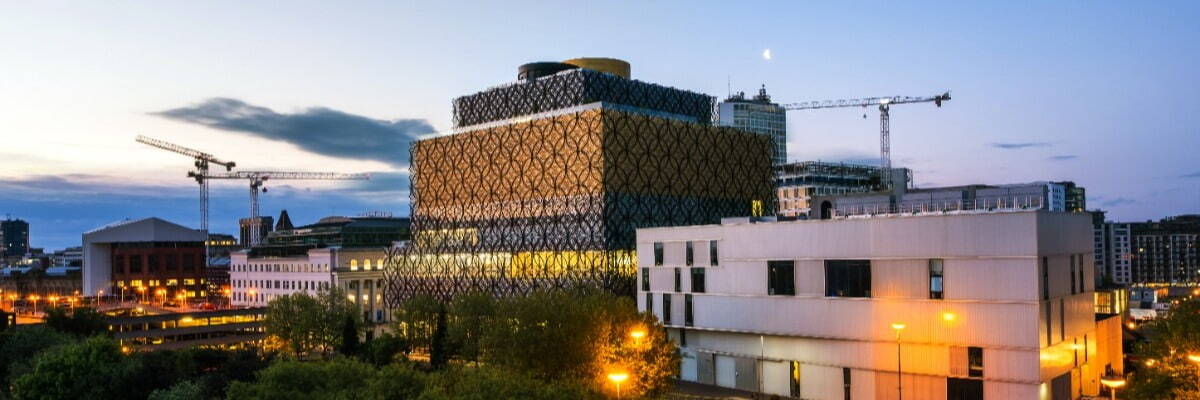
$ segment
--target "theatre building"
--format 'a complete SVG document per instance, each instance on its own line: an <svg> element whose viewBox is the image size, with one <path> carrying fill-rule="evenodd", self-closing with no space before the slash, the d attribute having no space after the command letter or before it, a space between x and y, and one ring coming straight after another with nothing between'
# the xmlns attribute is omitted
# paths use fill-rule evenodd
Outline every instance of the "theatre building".
<svg viewBox="0 0 1200 400"><path fill-rule="evenodd" d="M1099 377L1120 368L1119 320L1097 318L1094 309L1094 275L1089 214L1016 209L838 217L825 220L769 221L730 217L719 224L638 229L638 308L654 312L664 323L682 351L681 379L801 399L1074 399L1101 394Z"/></svg>
<svg viewBox="0 0 1200 400"><path fill-rule="evenodd" d="M136 220L126 220L104 226L83 234L83 292L87 295L123 295L131 299L135 296L149 300L176 301L181 294L188 299L206 296L205 245L206 236L203 232L154 217Z"/></svg>

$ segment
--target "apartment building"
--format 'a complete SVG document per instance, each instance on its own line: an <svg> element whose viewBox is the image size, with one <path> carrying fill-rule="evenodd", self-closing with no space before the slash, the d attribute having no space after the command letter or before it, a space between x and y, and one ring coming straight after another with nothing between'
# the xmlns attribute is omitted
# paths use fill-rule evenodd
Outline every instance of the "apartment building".
<svg viewBox="0 0 1200 400"><path fill-rule="evenodd" d="M1119 342L1098 339L1098 328L1119 330L1119 323L1097 324L1094 309L1091 221L1088 214L1013 209L929 214L894 214L776 222L733 217L714 225L638 229L638 308L655 313L664 323L684 354L680 374L684 380L802 399L964 399L1072 399L1100 393L1099 376L1111 370L1120 371ZM1103 339L1120 334L1104 331Z"/></svg>

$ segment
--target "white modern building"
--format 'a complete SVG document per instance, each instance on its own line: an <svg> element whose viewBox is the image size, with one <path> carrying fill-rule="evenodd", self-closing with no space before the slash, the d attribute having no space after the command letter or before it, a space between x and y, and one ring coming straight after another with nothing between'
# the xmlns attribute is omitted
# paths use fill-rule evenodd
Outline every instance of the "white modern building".
<svg viewBox="0 0 1200 400"><path fill-rule="evenodd" d="M764 85L756 96L748 99L743 91L733 95L718 105L718 124L722 126L731 126L771 137L773 145L772 163L777 166L787 162L787 146L786 109L778 104L771 102L771 98L766 92Z"/></svg>
<svg viewBox="0 0 1200 400"><path fill-rule="evenodd" d="M176 224L159 218L152 217L134 220L125 220L109 224L82 234L82 288L86 295L108 294L113 295L128 288L132 289L146 287L152 293L158 289L169 290L173 296L178 290L185 290L189 297L203 297L204 258L203 252L206 236L203 232Z"/></svg>
<svg viewBox="0 0 1200 400"><path fill-rule="evenodd" d="M794 398L830 400L907 399L1072 399L1100 393L1099 376L1108 369L1110 340L1098 341L1094 309L1091 227L1089 214L1010 210L873 216L780 222L756 222L747 218L730 218L717 225L638 229L638 308L656 313L683 351L681 379ZM1101 337L1110 338L1120 322L1104 327Z"/></svg>
<svg viewBox="0 0 1200 400"><path fill-rule="evenodd" d="M296 293L316 294L320 291L335 287L342 289L351 302L361 305L365 322L383 322L389 319L384 306L384 282L383 271L385 252L384 248L351 248L327 247L307 250L304 254L283 256L253 256L253 249L231 253L230 280L230 301L234 306L260 307L281 296Z"/></svg>

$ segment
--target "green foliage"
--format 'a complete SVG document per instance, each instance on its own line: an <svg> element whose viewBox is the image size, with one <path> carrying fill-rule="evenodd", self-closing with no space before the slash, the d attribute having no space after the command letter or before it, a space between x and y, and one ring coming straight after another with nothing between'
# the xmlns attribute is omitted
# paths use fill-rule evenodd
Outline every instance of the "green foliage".
<svg viewBox="0 0 1200 400"><path fill-rule="evenodd" d="M496 301L492 296L482 293L470 293L455 297L449 306L450 321L447 328L449 347L454 349L456 354L466 360L473 361L478 361L482 353L482 340L485 329L492 321L495 315L497 305Z"/></svg>
<svg viewBox="0 0 1200 400"><path fill-rule="evenodd" d="M229 387L228 398L232 400L243 399L284 400L307 399L403 399L415 398L423 389L425 376L406 364L396 363L377 370L372 365L350 358L339 357L326 361L314 361L280 360L258 374L258 379L253 382L235 382Z"/></svg>
<svg viewBox="0 0 1200 400"><path fill-rule="evenodd" d="M418 296L403 302L394 314L393 331L413 349L427 350L431 347L438 316L443 310L443 305L431 296Z"/></svg>
<svg viewBox="0 0 1200 400"><path fill-rule="evenodd" d="M283 342L295 357L317 353L326 355L343 346L345 334L343 330L346 319L353 320L356 327L361 327L360 315L357 306L349 301L341 290L336 289L320 292L316 297L303 293L296 293L279 297L271 301L267 307L265 326L267 333Z"/></svg>
<svg viewBox="0 0 1200 400"><path fill-rule="evenodd" d="M130 359L122 354L118 344L110 339L99 337L94 337L83 341L53 348L37 356L32 371L16 379L12 387L12 398L17 399L71 399L94 398L113 399L122 398L122 393L131 387L134 367Z"/></svg>
<svg viewBox="0 0 1200 400"><path fill-rule="evenodd" d="M1136 345L1134 352L1141 360L1153 360L1152 365L1142 365L1130 376L1128 388L1120 392L1121 398L1163 400L1200 399L1200 364L1191 361L1186 357L1190 354L1200 355L1200 300L1188 298L1173 307L1167 316L1142 327L1150 341Z"/></svg>
<svg viewBox="0 0 1200 400"><path fill-rule="evenodd" d="M479 400L502 399L553 400L564 399L598 399L602 397L580 384L561 382L546 382L515 371L494 367L484 366L473 368L450 368L434 374L430 377L428 386L419 399L426 400Z"/></svg>
<svg viewBox="0 0 1200 400"><path fill-rule="evenodd" d="M108 324L103 315L91 308L83 307L75 308L70 310L65 307L54 307L46 310L45 315L45 322L47 326L58 331L81 337L87 337L108 332Z"/></svg>
<svg viewBox="0 0 1200 400"><path fill-rule="evenodd" d="M577 292L536 292L526 297L509 299L498 306L497 316L485 334L485 358L489 363L524 372L542 380L580 382L608 390L612 385L606 379L608 372L627 372L630 377L622 386L622 391L632 397L661 395L670 389L670 377L678 374L680 359L676 348L667 337L665 331L652 315L638 313L633 303L628 299L597 290L585 290ZM639 340L629 336L632 330L644 331L647 335Z"/></svg>
<svg viewBox="0 0 1200 400"><path fill-rule="evenodd" d="M381 367L388 364L398 361L398 356L407 353L408 349L407 343L402 338L390 333L386 333L366 343L363 351L361 352L360 357L365 361Z"/></svg>
<svg viewBox="0 0 1200 400"><path fill-rule="evenodd" d="M445 366L451 356L451 351L448 347L446 329L447 331L447 312L443 310L438 312L436 319L435 328L431 339L430 354L430 364L432 368L439 369Z"/></svg>
<svg viewBox="0 0 1200 400"><path fill-rule="evenodd" d="M5 332L0 347L0 376L11 382L18 376L32 370L35 357L38 353L54 347L70 343L73 337L44 326L34 326L15 329Z"/></svg>
<svg viewBox="0 0 1200 400"><path fill-rule="evenodd" d="M342 335L340 345L338 349L339 353L345 356L356 356L360 350L360 334L362 328L355 317L347 313L342 322Z"/></svg>
<svg viewBox="0 0 1200 400"><path fill-rule="evenodd" d="M416 399L425 390L426 374L416 370L407 362L389 364L382 368L377 376L371 383L371 391L376 398L383 399Z"/></svg>
<svg viewBox="0 0 1200 400"><path fill-rule="evenodd" d="M202 400L206 399L203 386L195 381L188 380L179 382L168 388L155 390L149 395L148 400Z"/></svg>

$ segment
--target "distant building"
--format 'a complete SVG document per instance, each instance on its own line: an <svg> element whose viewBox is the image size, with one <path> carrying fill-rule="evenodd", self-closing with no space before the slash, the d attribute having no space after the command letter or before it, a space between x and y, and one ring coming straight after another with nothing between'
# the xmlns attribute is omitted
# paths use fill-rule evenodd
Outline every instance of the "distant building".
<svg viewBox="0 0 1200 400"><path fill-rule="evenodd" d="M210 233L208 241L208 259L206 277L207 294L210 302L223 303L229 299L225 291L229 289L229 276L231 253L243 249L235 237L228 234Z"/></svg>
<svg viewBox="0 0 1200 400"><path fill-rule="evenodd" d="M940 214L868 216L837 216L830 220L772 222L751 218L726 218L720 224L638 229L638 308L656 315L682 352L680 379L791 398L816 399L896 399L901 385L904 399L1074 399L1101 394L1100 376L1108 371L1122 372L1121 319L1116 316L1096 317L1094 302L1090 216L1078 213L999 209L953 211Z"/></svg>
<svg viewBox="0 0 1200 400"><path fill-rule="evenodd" d="M1101 211L1092 211L1094 243L1094 256L1097 275L1102 281L1107 281L1117 285L1127 285L1134 282L1132 272L1132 229L1129 223L1117 223L1105 220L1105 213Z"/></svg>
<svg viewBox="0 0 1200 400"><path fill-rule="evenodd" d="M29 230L29 223L23 220L10 218L0 222L0 245L3 249L3 256L7 259L17 258L25 256L30 251Z"/></svg>
<svg viewBox="0 0 1200 400"><path fill-rule="evenodd" d="M816 208L810 207L809 218L828 218L836 216L949 212L962 210L1029 209L1040 209L1057 212L1069 212L1067 204L1083 204L1083 200L1072 197L1083 193L1082 188L1076 188L1072 182L1034 182L1030 183L993 185L972 185L945 187L906 189L899 185L893 192L878 192L838 195L815 196L812 201Z"/></svg>
<svg viewBox="0 0 1200 400"><path fill-rule="evenodd" d="M1133 283L1192 283L1200 281L1200 224L1200 214L1174 216L1155 222L1129 223L1132 238L1130 263Z"/></svg>
<svg viewBox="0 0 1200 400"><path fill-rule="evenodd" d="M719 111L719 125L743 129L770 137L772 142L772 162L775 166L787 163L787 140L786 109L780 105L772 102L763 85L755 97L747 99L744 92L739 92L729 97L718 105Z"/></svg>
<svg viewBox="0 0 1200 400"><path fill-rule="evenodd" d="M269 216L261 216L253 218L243 218L239 219L239 241L242 246L249 246L255 242L251 237L253 226L257 224L260 227L258 232L259 236L257 242L262 242L272 230L273 226L273 218Z"/></svg>
<svg viewBox="0 0 1200 400"><path fill-rule="evenodd" d="M104 226L83 234L83 295L96 295L103 291L105 295L137 296L152 299L156 296L163 296L171 300L181 294L188 298L206 297L205 244L206 237L203 232L169 222L165 220L151 217L137 220L126 220Z"/></svg>
<svg viewBox="0 0 1200 400"><path fill-rule="evenodd" d="M805 217L809 214L812 196L823 196L875 192L886 189L881 183L881 168L876 166L809 161L778 165L774 167L777 201L776 209L779 216L788 217ZM900 186L908 187L912 181L912 171L906 168L892 168L895 182Z"/></svg>
<svg viewBox="0 0 1200 400"><path fill-rule="evenodd" d="M384 303L385 282L383 272L386 250L395 242L409 239L409 220L405 218L375 217L337 217L324 218L314 224L275 231L258 247L232 253L230 272L231 303L238 306L263 306L276 297L296 293L312 294L335 287L346 291L347 298L362 307L364 320L377 323L385 322L388 317Z"/></svg>
<svg viewBox="0 0 1200 400"><path fill-rule="evenodd" d="M279 220L276 222L274 230L278 231L281 230L289 230L295 228L291 220L289 215L286 210L282 210L280 214Z"/></svg>

